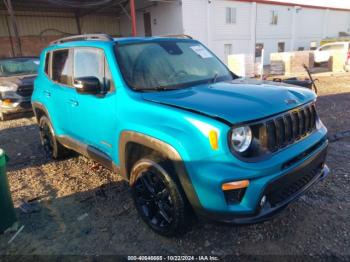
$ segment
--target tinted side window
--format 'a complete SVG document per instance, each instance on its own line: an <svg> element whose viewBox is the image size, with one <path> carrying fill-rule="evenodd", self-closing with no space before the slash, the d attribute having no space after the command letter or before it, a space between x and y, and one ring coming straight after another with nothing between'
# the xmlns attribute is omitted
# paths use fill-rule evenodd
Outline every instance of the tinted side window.
<svg viewBox="0 0 350 262"><path fill-rule="evenodd" d="M108 64L105 58L104 52L102 49L92 48L86 48L83 47L79 48L74 48L74 78L85 77L95 77L99 79L102 88L107 92L114 90L114 86L111 74L109 69Z"/></svg>
<svg viewBox="0 0 350 262"><path fill-rule="evenodd" d="M105 83L106 92L114 91L115 89L114 83L111 72L109 68L107 60L105 58L105 78L104 83L105 81L104 85Z"/></svg>
<svg viewBox="0 0 350 262"><path fill-rule="evenodd" d="M69 50L58 50L53 52L52 65L52 80L63 84L68 85L70 82L71 68L69 60Z"/></svg>
<svg viewBox="0 0 350 262"><path fill-rule="evenodd" d="M51 52L49 52L46 54L45 61L45 69L44 69L46 74L49 75L49 64L50 60Z"/></svg>
<svg viewBox="0 0 350 262"><path fill-rule="evenodd" d="M85 77L95 77L99 79L101 85L103 85L104 79L104 55L102 50L93 48L75 48L74 51L74 78Z"/></svg>

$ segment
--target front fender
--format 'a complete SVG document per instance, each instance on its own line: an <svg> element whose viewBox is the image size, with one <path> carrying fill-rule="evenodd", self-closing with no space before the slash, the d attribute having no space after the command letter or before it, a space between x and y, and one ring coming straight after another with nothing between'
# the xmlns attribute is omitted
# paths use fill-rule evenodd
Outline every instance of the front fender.
<svg viewBox="0 0 350 262"><path fill-rule="evenodd" d="M187 198L195 210L201 210L201 205L193 187L192 182L188 174L185 166L183 160L177 150L172 146L158 139L138 132L132 131L123 131L120 136L119 145L120 172L123 177L128 177L127 173L126 160L126 147L129 142L133 142L147 147L152 149L166 156L171 160L173 164L178 178L185 193Z"/></svg>

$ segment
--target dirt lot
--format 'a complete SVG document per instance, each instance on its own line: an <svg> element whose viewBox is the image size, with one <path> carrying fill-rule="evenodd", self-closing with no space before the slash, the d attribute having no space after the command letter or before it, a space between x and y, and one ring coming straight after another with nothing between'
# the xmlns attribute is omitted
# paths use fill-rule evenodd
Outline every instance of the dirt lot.
<svg viewBox="0 0 350 262"><path fill-rule="evenodd" d="M0 234L0 254L52 254L61 255L68 254L91 255L116 254L170 254L174 255L185 254L213 254L217 255L236 254L256 255L260 254L309 255L327 255L331 258L350 259L350 138L345 138L330 144L328 162L333 174L323 182L315 186L304 196L291 205L277 217L265 223L247 226L228 226L199 220L194 224L193 229L182 238L168 239L155 234L144 225L137 215L131 201L127 185L120 177L96 166L93 162L81 157L75 157L61 162L53 162L46 158L40 145L36 123L34 118L7 121L0 124L0 146L5 149L11 159L8 166L8 175L16 208L24 200L39 198L36 203L40 208L40 212L25 214L17 208L20 223L24 225L24 229L10 245L6 243L14 233ZM318 111L331 134L350 129L350 75L334 77L321 77L319 85Z"/></svg>

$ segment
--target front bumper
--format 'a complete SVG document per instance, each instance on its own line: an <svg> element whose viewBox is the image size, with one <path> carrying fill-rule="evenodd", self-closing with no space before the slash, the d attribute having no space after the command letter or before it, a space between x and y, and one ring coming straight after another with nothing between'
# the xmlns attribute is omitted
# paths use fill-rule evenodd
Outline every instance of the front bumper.
<svg viewBox="0 0 350 262"><path fill-rule="evenodd" d="M2 113L7 115L8 114L12 114L26 112L30 112L32 111L31 102L29 101L25 102L15 102L10 106L3 106L0 101L0 109Z"/></svg>
<svg viewBox="0 0 350 262"><path fill-rule="evenodd" d="M215 220L217 220L228 223L239 224L251 224L265 221L272 218L285 208L287 207L289 203L293 202L295 200L311 188L313 185L327 177L331 173L327 165L323 165L322 169L320 169L310 182L304 186L298 191L296 192L288 198L276 205L272 206L268 199L263 206L258 207L257 211L254 215L238 216L233 218L225 217L219 217Z"/></svg>
<svg viewBox="0 0 350 262"><path fill-rule="evenodd" d="M219 161L207 161L195 166L187 166L188 171L199 201L195 206L195 210L198 214L213 220L239 224L256 223L270 218L285 208L288 204L296 199L313 185L324 178L329 174L329 170L325 163L328 145L328 141L326 138L326 129L323 127L312 135L287 149L277 154L275 158L260 163L248 164L242 167ZM251 181L242 199L239 203L228 203L225 198L225 195L221 188L222 184L230 181L247 180ZM261 200L265 196L266 201L261 205ZM299 185L292 185L295 183Z"/></svg>
<svg viewBox="0 0 350 262"><path fill-rule="evenodd" d="M3 114L8 114L24 112L28 112L32 110L31 105L31 96L27 97L21 96L14 92L0 92L0 109ZM11 102L8 102L4 103L6 100Z"/></svg>

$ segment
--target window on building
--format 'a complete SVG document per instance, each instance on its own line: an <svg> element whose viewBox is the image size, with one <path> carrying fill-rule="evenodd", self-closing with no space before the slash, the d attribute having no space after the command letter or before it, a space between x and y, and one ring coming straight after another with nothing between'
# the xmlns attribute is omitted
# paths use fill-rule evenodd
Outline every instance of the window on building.
<svg viewBox="0 0 350 262"><path fill-rule="evenodd" d="M278 23L278 12L276 10L272 10L271 13L271 25L277 25Z"/></svg>
<svg viewBox="0 0 350 262"><path fill-rule="evenodd" d="M226 44L225 43L224 48L225 62L228 63L228 56L232 54L232 44Z"/></svg>
<svg viewBox="0 0 350 262"><path fill-rule="evenodd" d="M256 43L255 48L255 57L261 57L262 55L262 51L264 47L264 44L262 43Z"/></svg>
<svg viewBox="0 0 350 262"><path fill-rule="evenodd" d="M69 60L69 51L70 50L67 49L63 50L58 50L53 52L52 65L52 80L65 85L71 84L71 64Z"/></svg>
<svg viewBox="0 0 350 262"><path fill-rule="evenodd" d="M226 24L235 24L236 22L236 8L228 7L226 9Z"/></svg>
<svg viewBox="0 0 350 262"><path fill-rule="evenodd" d="M298 51L304 51L304 47L298 47Z"/></svg>
<svg viewBox="0 0 350 262"><path fill-rule="evenodd" d="M284 52L285 50L285 42L278 42L278 52Z"/></svg>

